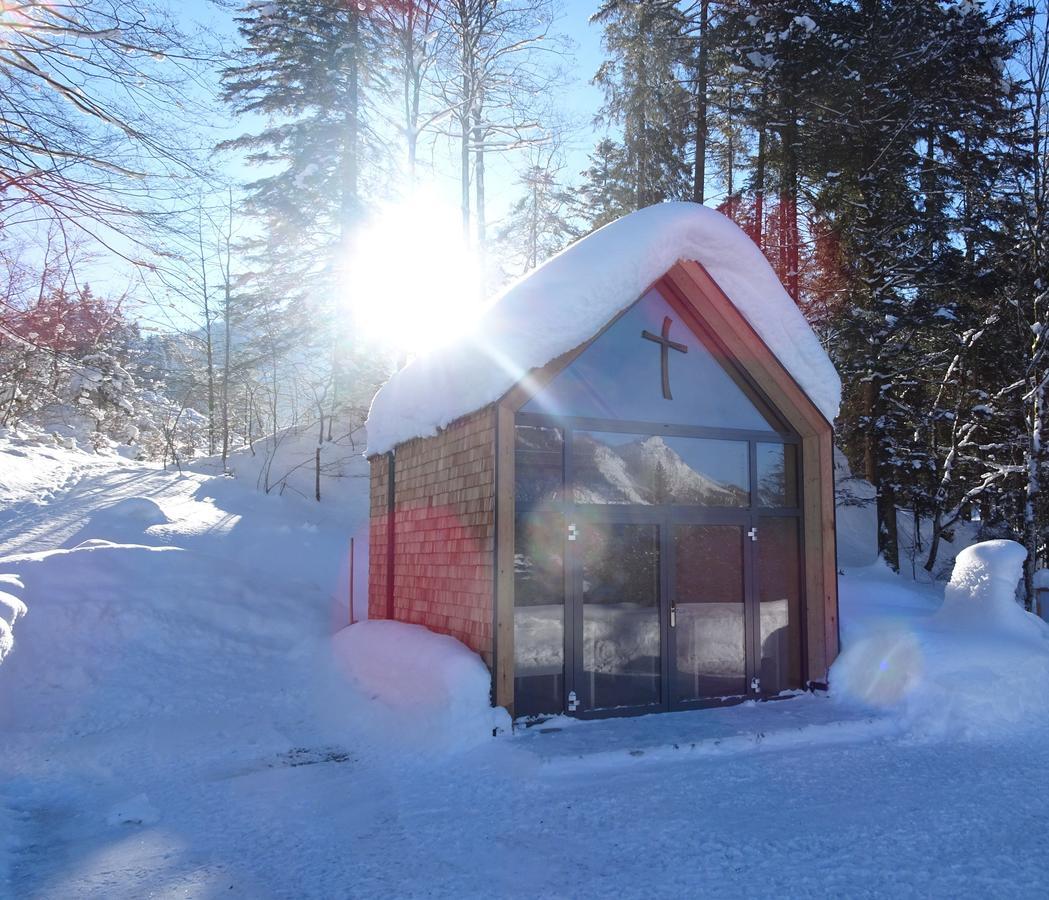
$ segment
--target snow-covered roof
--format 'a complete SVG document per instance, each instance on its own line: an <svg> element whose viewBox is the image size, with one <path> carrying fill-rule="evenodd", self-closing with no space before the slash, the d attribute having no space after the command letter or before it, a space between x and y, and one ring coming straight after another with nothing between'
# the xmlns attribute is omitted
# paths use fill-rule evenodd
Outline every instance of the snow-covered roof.
<svg viewBox="0 0 1049 900"><path fill-rule="evenodd" d="M592 338L604 326L680 260L693 260L701 263L829 422L838 414L841 389L839 377L823 347L759 249L733 221L711 209L695 203L676 202L656 205L628 215L583 238L510 286L485 310L475 328L457 340L412 361L385 384L373 399L367 425L369 455L384 452L411 438L435 435L440 428L499 399L528 373Z"/></svg>

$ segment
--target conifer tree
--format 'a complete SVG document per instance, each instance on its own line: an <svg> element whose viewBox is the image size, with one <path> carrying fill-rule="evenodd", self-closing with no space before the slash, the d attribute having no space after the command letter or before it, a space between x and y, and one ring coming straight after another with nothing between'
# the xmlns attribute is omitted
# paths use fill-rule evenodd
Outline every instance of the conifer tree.
<svg viewBox="0 0 1049 900"><path fill-rule="evenodd" d="M222 143L222 149L245 151L247 163L276 171L247 184L248 209L265 223L264 258L267 268L281 272L280 290L295 293L330 273L351 232L363 219L365 187L376 180L382 147L371 129L376 103L385 90L379 39L368 3L346 3L341 0L283 0L279 3L248 3L236 20L243 45L222 75L223 97L235 114L257 116L266 122L259 130Z"/></svg>
<svg viewBox="0 0 1049 900"><path fill-rule="evenodd" d="M631 210L634 196L631 185L626 178L625 155L622 147L608 137L601 139L589 156L590 165L581 173L583 180L578 189L578 200L579 213L591 230L595 230L621 217Z"/></svg>
<svg viewBox="0 0 1049 900"><path fill-rule="evenodd" d="M957 265L953 228L954 191L948 176L958 133L967 129L966 116L979 116L991 130L1004 101L995 61L1002 51L1001 27L977 9L875 0L855 6L832 5L818 29L835 37L823 42L832 68L841 74L817 100L822 113L811 120L809 165L830 173L814 193L817 210L832 223L840 239L849 295L836 328L835 358L847 387L842 434L847 449L878 491L879 550L892 567L900 565L896 509L901 503L919 509L914 500L929 489L916 475L934 469L925 449L914 441L928 412L932 387L925 374L943 370L953 354L943 347L938 308L951 312L945 290Z"/></svg>
<svg viewBox="0 0 1049 900"><path fill-rule="evenodd" d="M622 135L623 165L632 192L627 209L639 209L663 200L687 198L691 195L687 147L689 131L689 95L682 82L678 20L669 12L672 5L665 0L625 3L620 0L606 0L592 19L603 26L603 45L608 55L593 79L604 90L605 100L598 119L607 126L620 128Z"/></svg>

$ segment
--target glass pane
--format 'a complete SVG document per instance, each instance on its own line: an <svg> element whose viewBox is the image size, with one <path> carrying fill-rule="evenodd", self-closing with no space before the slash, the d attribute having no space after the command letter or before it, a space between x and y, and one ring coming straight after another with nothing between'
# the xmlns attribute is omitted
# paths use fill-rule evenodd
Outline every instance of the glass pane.
<svg viewBox="0 0 1049 900"><path fill-rule="evenodd" d="M575 502L594 504L674 504L722 507L746 507L749 502L748 446L746 442L667 436L575 431L573 435L572 457Z"/></svg>
<svg viewBox="0 0 1049 900"><path fill-rule="evenodd" d="M583 629L583 682L580 693L584 708L609 708L655 704L660 701L659 530L657 525L587 523L579 536L582 566Z"/></svg>
<svg viewBox="0 0 1049 900"><path fill-rule="evenodd" d="M758 505L766 507L796 507L798 503L797 480L797 446L774 443L758 443L756 447L757 457L757 495Z"/></svg>
<svg viewBox="0 0 1049 900"><path fill-rule="evenodd" d="M743 550L743 529L738 526L679 525L674 527L675 653L674 691L677 702L742 695L746 692L746 653L744 609Z"/></svg>
<svg viewBox="0 0 1049 900"><path fill-rule="evenodd" d="M801 687L800 592L800 561L799 520L792 517L761 517L759 525L759 539L756 544L760 619L761 655L759 672L763 691L771 694Z"/></svg>
<svg viewBox="0 0 1049 900"><path fill-rule="evenodd" d="M520 716L561 712L563 707L564 649L564 570L563 555L565 526L562 514L553 512L519 515L515 527L515 714Z"/></svg>
<svg viewBox="0 0 1049 900"><path fill-rule="evenodd" d="M684 323L681 317L655 289L649 291L523 407L523 411L555 415L757 430L775 430L758 407L730 375L719 360ZM664 395L664 383L671 393L670 400Z"/></svg>
<svg viewBox="0 0 1049 900"><path fill-rule="evenodd" d="M540 504L561 501L563 494L563 435L559 428L516 425L515 430L515 500L518 508L526 508Z"/></svg>

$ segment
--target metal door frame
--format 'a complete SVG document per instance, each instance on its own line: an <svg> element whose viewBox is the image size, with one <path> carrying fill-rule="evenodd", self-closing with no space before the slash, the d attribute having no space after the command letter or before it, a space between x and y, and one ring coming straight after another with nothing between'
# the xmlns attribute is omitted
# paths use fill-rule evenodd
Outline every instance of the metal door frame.
<svg viewBox="0 0 1049 900"><path fill-rule="evenodd" d="M564 657L565 668L563 708L567 714L582 718L599 718L637 715L668 710L666 682L668 659L666 652L667 601L667 570L664 562L666 547L666 528L659 508L630 505L590 505L578 504L566 520L565 547L565 584L566 620ZM660 687L659 700L652 704L606 708L581 708L569 713L571 692L581 697L585 677L583 666L583 614L582 563L579 541L569 537L569 527L580 525L577 520L583 520L583 527L592 522L601 526L621 524L651 525L657 528L658 576L659 594L657 606L657 619L659 623L660 659Z"/></svg>
<svg viewBox="0 0 1049 900"><path fill-rule="evenodd" d="M658 703L626 707L578 709L572 714L581 718L610 717L728 705L763 696L751 688L754 678L760 676L760 613L757 594L755 541L748 539L748 531L757 526L759 516L750 509L618 505L578 504L565 522L565 600L566 604L564 703L563 709L568 712L570 695L574 690L578 699L584 681L582 637L583 627L582 561L577 540L569 539L568 526L631 524L655 526L658 530L659 574L658 616L660 639L660 697ZM673 687L676 659L676 627L671 627L671 608L676 589L675 552L672 529L679 525L719 525L739 528L742 545L742 567L745 668L745 693L725 697L675 701Z"/></svg>
<svg viewBox="0 0 1049 900"><path fill-rule="evenodd" d="M548 508L562 512L564 527L564 644L563 713L582 718L612 717L735 704L748 699L763 699L767 694L750 690L754 677L760 677L760 615L757 579L757 555L755 541L746 539L746 533L768 517L790 517L799 521L799 566L804 567L803 495L804 487L801 453L795 451L796 505L789 507L759 507L754 504L757 485L757 444L766 443L800 446L800 440L792 434L654 425L649 423L578 419L518 414L515 424L558 428L562 435L562 500L550 504ZM661 702L641 707L569 711L569 694L582 684L582 623L581 564L578 552L569 545L568 525L587 521L653 524L659 528L660 585L659 610L661 658ZM742 695L726 698L712 698L676 703L672 701L671 672L674 635L670 633L670 599L674 594L671 541L673 526L680 524L740 525L744 532L743 576L747 691ZM632 434L664 434L747 442L751 505L744 507L713 507L674 505L586 504L574 503L573 448L576 430ZM799 587L801 619L798 626L802 664L802 684L806 678L806 599L802 583Z"/></svg>
<svg viewBox="0 0 1049 900"><path fill-rule="evenodd" d="M748 532L755 527L756 517L750 509L733 510L715 509L693 515L685 514L668 519L666 540L667 550L665 565L668 580L667 629L669 640L666 646L668 680L667 685L666 708L671 711L729 705L760 696L752 690L753 680L760 670L760 651L758 633L760 618L755 580L755 541L748 538ZM672 677L676 676L677 629L669 626L671 598L676 599L676 548L672 530L679 525L700 525L738 527L741 544L741 570L745 666L744 672L745 686L742 694L678 701L674 697Z"/></svg>

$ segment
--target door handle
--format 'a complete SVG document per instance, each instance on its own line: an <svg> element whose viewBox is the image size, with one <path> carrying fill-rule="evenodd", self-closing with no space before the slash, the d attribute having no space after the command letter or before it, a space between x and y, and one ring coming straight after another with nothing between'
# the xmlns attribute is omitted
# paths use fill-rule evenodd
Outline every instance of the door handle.
<svg viewBox="0 0 1049 900"><path fill-rule="evenodd" d="M670 609L670 627L672 628L676 627L676 606L672 605Z"/></svg>

